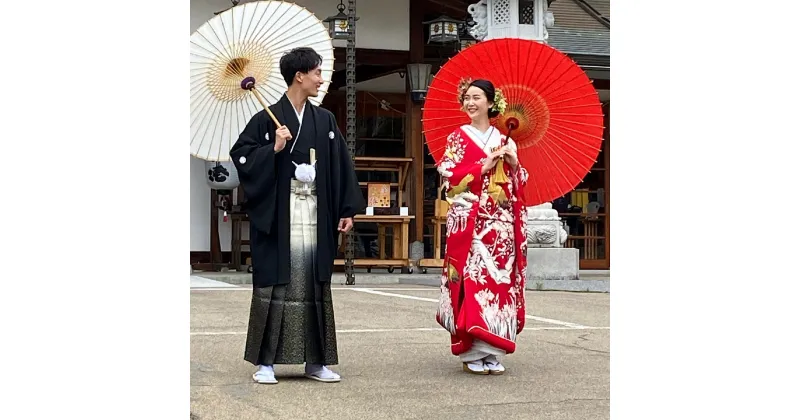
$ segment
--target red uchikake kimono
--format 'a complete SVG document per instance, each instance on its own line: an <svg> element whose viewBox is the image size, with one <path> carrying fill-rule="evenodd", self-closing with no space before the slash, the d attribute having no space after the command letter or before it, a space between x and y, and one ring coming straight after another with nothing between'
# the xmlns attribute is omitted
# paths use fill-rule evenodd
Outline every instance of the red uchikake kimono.
<svg viewBox="0 0 800 420"><path fill-rule="evenodd" d="M529 175L519 163L517 172L512 172L509 165L505 162L504 167L509 182L493 185L490 181L494 169L481 176L482 163L491 150L481 150L480 140L476 140L463 128L458 128L447 138L447 147L438 168L445 180L450 207L447 216L447 239L441 283L441 292L436 321L451 334L451 353L458 355L469 351L475 338L509 354L515 351L515 341L525 325L525 276L527 265L526 219L527 213L522 192ZM516 150L515 142L495 130L494 134L501 145L508 145Z"/></svg>

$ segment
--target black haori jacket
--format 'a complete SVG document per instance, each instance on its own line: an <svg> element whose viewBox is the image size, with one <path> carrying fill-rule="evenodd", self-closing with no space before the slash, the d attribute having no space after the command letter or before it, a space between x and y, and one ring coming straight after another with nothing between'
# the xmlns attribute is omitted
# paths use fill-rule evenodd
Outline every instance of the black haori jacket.
<svg viewBox="0 0 800 420"><path fill-rule="evenodd" d="M269 108L280 122L288 127L293 137L281 152L274 152L276 126L264 109L253 116L230 151L245 193L246 209L251 225L251 231L258 230L251 237L251 251L253 263L253 285L258 288L290 283L290 220L289 213L290 185L295 169L292 159L306 160L311 147L316 149L317 228L317 260L314 266L314 276L317 282L330 282L338 240L338 223L341 218L353 217L365 209L365 203L344 138L338 128L333 113L306 102L300 136L297 136L299 122L291 103L285 95ZM294 151L290 152L292 142L298 142Z"/></svg>

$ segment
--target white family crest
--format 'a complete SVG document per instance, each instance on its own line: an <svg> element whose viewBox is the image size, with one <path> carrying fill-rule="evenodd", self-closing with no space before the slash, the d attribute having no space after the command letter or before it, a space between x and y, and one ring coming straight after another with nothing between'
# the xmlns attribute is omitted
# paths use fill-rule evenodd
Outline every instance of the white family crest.
<svg viewBox="0 0 800 420"><path fill-rule="evenodd" d="M241 164L245 164L247 160L246 157L242 156L239 159L239 163Z"/></svg>
<svg viewBox="0 0 800 420"><path fill-rule="evenodd" d="M269 140L269 133L266 133L265 136L265 138L268 142Z"/></svg>
<svg viewBox="0 0 800 420"><path fill-rule="evenodd" d="M333 131L329 131L329 139L332 139L330 140L334 139L335 135Z"/></svg>

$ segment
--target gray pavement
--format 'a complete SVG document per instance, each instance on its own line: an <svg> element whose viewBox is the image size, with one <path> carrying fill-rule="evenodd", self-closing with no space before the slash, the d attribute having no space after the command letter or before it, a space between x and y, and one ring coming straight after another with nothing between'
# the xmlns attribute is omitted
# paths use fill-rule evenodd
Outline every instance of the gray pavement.
<svg viewBox="0 0 800 420"><path fill-rule="evenodd" d="M278 385L260 385L252 382L253 367L242 359L250 300L250 286L234 286L207 280L192 280L191 303L191 410L196 419L444 419L464 416L473 419L609 419L609 294L529 291L527 297L529 319L519 340L517 352L502 359L508 371L502 376L475 376L462 372L458 359L449 353L449 337L434 320L438 288L406 285L333 286L340 361L334 370L342 375L342 383L326 384L302 378L303 366L276 366Z"/></svg>
<svg viewBox="0 0 800 420"><path fill-rule="evenodd" d="M537 280L529 278L526 285L529 290L593 292L599 292L606 293L610 292L610 274L608 270L580 270L580 280ZM392 274L383 269L376 269L369 273L364 269L356 269L356 285L383 285L396 284L438 286L440 281L440 270L430 268L427 273L404 274L397 270ZM203 278L216 280L231 284L238 285L252 284L252 275L245 272L235 271L213 272L198 272L193 273ZM332 280L334 284L345 285L345 275L341 273L334 273Z"/></svg>

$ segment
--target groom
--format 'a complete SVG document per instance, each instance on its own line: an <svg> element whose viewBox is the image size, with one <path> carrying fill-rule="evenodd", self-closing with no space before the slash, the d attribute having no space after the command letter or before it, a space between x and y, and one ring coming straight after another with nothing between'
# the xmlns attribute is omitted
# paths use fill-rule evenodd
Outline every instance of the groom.
<svg viewBox="0 0 800 420"><path fill-rule="evenodd" d="M263 109L254 115L230 151L245 193L247 211L251 225L250 241L253 266L253 291L244 359L259 368L252 376L257 383L276 384L274 364L305 364L305 377L324 382L338 382L341 378L327 366L338 364L338 357L330 281L339 234L348 232L353 227L353 217L366 207L345 142L332 113L311 104L308 98L317 96L323 83L321 72L322 57L311 48L296 48L280 59L280 71L289 89L279 101L269 108L282 125L278 127Z"/></svg>

